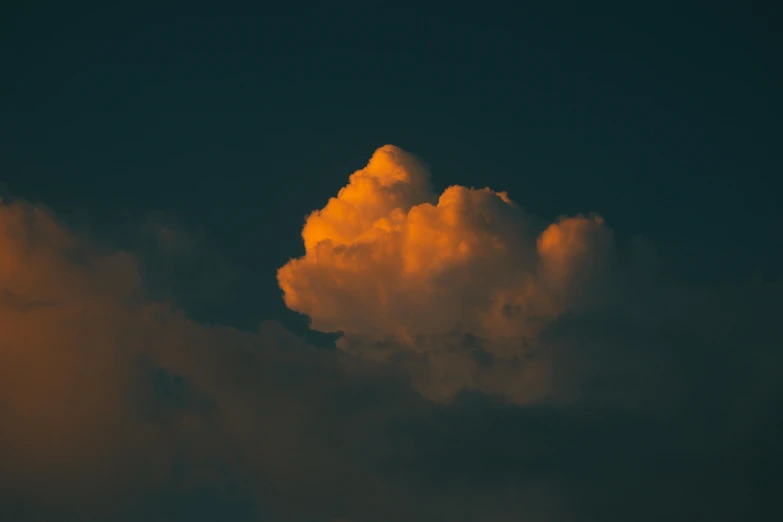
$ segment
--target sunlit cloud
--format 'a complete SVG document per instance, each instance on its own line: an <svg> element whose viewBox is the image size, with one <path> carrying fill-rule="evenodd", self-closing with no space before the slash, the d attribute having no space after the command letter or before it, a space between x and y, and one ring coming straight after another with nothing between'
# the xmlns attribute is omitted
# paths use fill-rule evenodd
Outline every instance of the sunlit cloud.
<svg viewBox="0 0 783 522"><path fill-rule="evenodd" d="M537 335L564 313L583 304L585 287L611 261L613 239L602 218L596 215L563 217L545 228L503 192L452 185L438 196L429 191L429 170L417 157L389 144L376 150L366 167L352 174L347 185L321 209L309 214L302 233L306 254L289 262L277 272L287 307L310 317L313 330L344 333L340 346L384 361L404 353L426 358L431 371L425 371L417 380L423 392L439 398L451 396L465 386L493 392L508 393L523 401L546 392L540 388L542 367L533 368L530 351ZM476 337L478 345L467 352L459 347L467 335ZM482 365L474 352L480 348L493 363Z"/></svg>

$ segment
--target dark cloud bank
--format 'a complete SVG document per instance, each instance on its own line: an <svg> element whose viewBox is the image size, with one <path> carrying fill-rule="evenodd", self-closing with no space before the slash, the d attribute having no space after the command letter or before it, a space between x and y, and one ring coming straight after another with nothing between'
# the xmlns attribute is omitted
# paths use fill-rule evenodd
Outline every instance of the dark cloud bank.
<svg viewBox="0 0 783 522"><path fill-rule="evenodd" d="M136 253L109 250L68 228L48 209L20 201L0 205L0 519L12 521L195 521L199 520L276 521L685 521L772 520L777 512L783 428L777 405L783 400L779 283L753 283L694 288L668 279L644 244L615 247L608 224L596 217L563 218L549 226L527 216L504 195L453 187L454 205L446 212L424 185L405 192L424 167L401 150L389 146L378 152L383 163L358 176L366 195L397 196L401 213L383 225L386 236L353 230L319 247L312 241L304 258L279 280L308 298L288 305L344 332L338 348L309 346L275 322L263 322L256 332L199 323L165 296L165 272L150 277L149 259ZM414 272L372 255L376 247L398 260L411 253L409 221L419 214L418 225L444 220L452 225L449 238L472 238L465 247L452 243L462 258L416 279L420 294L387 294L384 303L401 303L418 311L415 317L373 304L379 293L361 294L374 274L393 279L402 293ZM153 221L167 249L186 248L176 231ZM372 226L385 215L353 203L351 220L364 215ZM507 257L485 256L489 244L502 245ZM425 290L448 302L438 309ZM535 322L522 304L536 302ZM355 306L369 316L356 324ZM356 288L347 296L338 291L341 284ZM173 272L168 284L183 285ZM469 308L450 307L455 299Z"/></svg>

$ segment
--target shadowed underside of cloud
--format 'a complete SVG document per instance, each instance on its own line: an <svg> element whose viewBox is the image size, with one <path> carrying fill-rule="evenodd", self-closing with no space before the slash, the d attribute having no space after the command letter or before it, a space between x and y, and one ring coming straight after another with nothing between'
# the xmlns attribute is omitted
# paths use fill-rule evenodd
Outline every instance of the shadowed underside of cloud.
<svg viewBox="0 0 783 522"><path fill-rule="evenodd" d="M384 146L324 210L311 214L303 234L307 253L278 272L288 306L311 316L314 328L343 331L339 352L313 349L275 323L264 323L256 332L204 326L161 298L159 280L151 297L137 254L106 250L69 230L49 210L22 202L0 204L0 513L10 520L226 520L357 521L436 520L529 521L646 520L738 520L770 508L780 456L775 437L783 433L776 406L781 398L777 286L759 286L695 291L667 284L624 261L602 220L595 216L564 218L546 226L526 214L503 193L452 187L436 200L429 191L428 171L415 158L396 148Z"/></svg>

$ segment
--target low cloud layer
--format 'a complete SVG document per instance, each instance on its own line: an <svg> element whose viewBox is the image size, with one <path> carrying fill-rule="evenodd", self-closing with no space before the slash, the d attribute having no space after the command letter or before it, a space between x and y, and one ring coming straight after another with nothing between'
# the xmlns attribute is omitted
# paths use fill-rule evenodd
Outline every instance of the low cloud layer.
<svg viewBox="0 0 783 522"><path fill-rule="evenodd" d="M272 321L253 331L206 325L189 317L177 305L184 278L168 301L164 273L150 279L139 253L107 249L69 229L51 210L21 201L0 203L0 514L11 521L79 520L148 521L248 520L320 521L473 520L488 521L737 520L770 515L781 456L776 442L783 430L776 406L782 401L778 284L689 289L655 275L615 247L611 233L598 216L565 217L552 224L539 223L502 193L451 187L436 201L429 191L428 172L419 161L399 149L384 147L325 210L311 215L303 234L308 253L278 273L288 306L311 316L314 329L343 332L339 350L315 349Z"/></svg>

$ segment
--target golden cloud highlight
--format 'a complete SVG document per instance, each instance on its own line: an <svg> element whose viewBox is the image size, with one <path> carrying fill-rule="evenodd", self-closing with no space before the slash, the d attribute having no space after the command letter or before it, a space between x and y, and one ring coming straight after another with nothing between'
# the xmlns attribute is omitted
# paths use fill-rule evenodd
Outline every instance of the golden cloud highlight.
<svg viewBox="0 0 783 522"><path fill-rule="evenodd" d="M504 192L451 185L438 198L429 190L429 170L418 158L392 145L378 148L365 168L352 174L347 185L324 208L309 214L302 233L306 255L292 260L277 271L286 306L310 317L313 330L344 333L340 346L376 359L389 360L406 353L425 357L427 370L415 370L419 390L438 398L449 397L466 386L511 395L523 401L546 392L540 387L542 367L532 371L533 363L525 364L529 387L518 383L520 360L530 357L531 343L539 333L566 311L579 305L584 286L612 252L612 237L600 216L564 217L544 229ZM494 364L480 364L474 352L454 345L465 334L477 338L481 349Z"/></svg>

